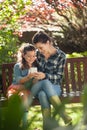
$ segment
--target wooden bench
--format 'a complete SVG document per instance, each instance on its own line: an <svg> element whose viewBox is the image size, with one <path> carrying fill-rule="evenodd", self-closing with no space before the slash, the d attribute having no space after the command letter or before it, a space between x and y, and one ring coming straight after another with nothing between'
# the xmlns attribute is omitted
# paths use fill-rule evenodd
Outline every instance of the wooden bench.
<svg viewBox="0 0 87 130"><path fill-rule="evenodd" d="M78 58L68 58L66 64L64 72L64 82L62 84L62 95L63 99L65 97L69 97L71 103L77 103L81 102L81 96L83 93L83 88L84 86L87 82L87 57L80 57Z"/></svg>
<svg viewBox="0 0 87 130"><path fill-rule="evenodd" d="M68 58L66 64L64 72L64 76L62 84L62 93L61 100L63 100L63 99L68 97L69 98L71 103L79 103L80 101L81 96L84 84L87 82L87 57L81 57L79 58ZM2 80L3 90L4 96L6 96L6 92L8 87L12 82L13 67L15 63L4 63L6 64L2 64ZM35 99L33 103L33 105L38 105L39 103L37 99Z"/></svg>

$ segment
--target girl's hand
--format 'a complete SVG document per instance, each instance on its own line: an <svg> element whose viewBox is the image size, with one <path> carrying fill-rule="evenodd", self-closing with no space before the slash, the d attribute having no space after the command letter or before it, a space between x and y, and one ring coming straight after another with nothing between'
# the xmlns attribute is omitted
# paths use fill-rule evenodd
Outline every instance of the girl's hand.
<svg viewBox="0 0 87 130"><path fill-rule="evenodd" d="M27 77L28 79L35 78L36 73L34 72L35 73L31 73L27 75Z"/></svg>

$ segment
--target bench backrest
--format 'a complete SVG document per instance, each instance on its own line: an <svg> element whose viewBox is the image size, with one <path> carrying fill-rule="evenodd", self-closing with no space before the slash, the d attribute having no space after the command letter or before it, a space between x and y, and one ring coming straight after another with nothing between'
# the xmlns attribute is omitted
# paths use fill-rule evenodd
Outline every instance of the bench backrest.
<svg viewBox="0 0 87 130"><path fill-rule="evenodd" d="M8 86L10 86L12 82L13 76L13 68L15 63L5 63L3 64L2 65L2 86L3 90L2 90L4 94L5 96L6 94L6 93Z"/></svg>
<svg viewBox="0 0 87 130"><path fill-rule="evenodd" d="M74 97L77 96L79 97L80 93L82 92L83 86L87 81L87 57L81 57L79 58L68 58L66 64L64 72L64 76L62 84L62 94L64 97L69 96L75 95L74 96ZM15 63L5 63L7 64L3 64L2 67L2 76L3 92L5 96L6 94L7 87L12 83L12 81L13 67ZM73 101L75 102L79 102L79 100L77 101Z"/></svg>
<svg viewBox="0 0 87 130"><path fill-rule="evenodd" d="M67 60L64 73L64 77L63 81L64 80L62 85L62 89L63 93L62 92L63 96L67 97L65 96L68 96L73 97L74 95L74 97L72 101L70 102L80 102L80 96L82 93L84 84L86 84L87 82L87 57L82 57L78 58L71 58L67 59Z"/></svg>

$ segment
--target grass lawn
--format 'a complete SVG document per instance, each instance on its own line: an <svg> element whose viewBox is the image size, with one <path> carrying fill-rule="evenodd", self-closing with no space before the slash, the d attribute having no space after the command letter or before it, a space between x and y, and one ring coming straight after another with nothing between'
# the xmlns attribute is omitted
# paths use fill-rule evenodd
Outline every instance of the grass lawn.
<svg viewBox="0 0 87 130"><path fill-rule="evenodd" d="M34 106L36 107L31 107L29 111L28 115L29 125L30 123L29 128L28 130L43 130L42 127L42 117L41 110L40 106ZM74 104L67 104L66 107L66 111L71 118L72 118L72 122L73 126L76 126L80 121L83 113L82 109L83 111L83 107L81 103L76 103ZM62 119L60 117L59 121L59 125L64 127L65 125ZM53 108L52 109L53 111Z"/></svg>

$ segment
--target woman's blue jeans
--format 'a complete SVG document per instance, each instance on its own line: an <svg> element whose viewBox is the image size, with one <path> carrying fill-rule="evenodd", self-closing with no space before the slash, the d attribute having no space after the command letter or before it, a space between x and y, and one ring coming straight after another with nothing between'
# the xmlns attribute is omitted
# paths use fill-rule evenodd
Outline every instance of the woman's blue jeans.
<svg viewBox="0 0 87 130"><path fill-rule="evenodd" d="M31 91L34 97L35 96L36 97L37 95L40 102L42 108L50 108L50 103L49 98L52 96L56 96L56 95L60 96L61 92L61 90L60 85L55 85L51 83L48 79L43 80L37 82L37 83L32 86Z"/></svg>

